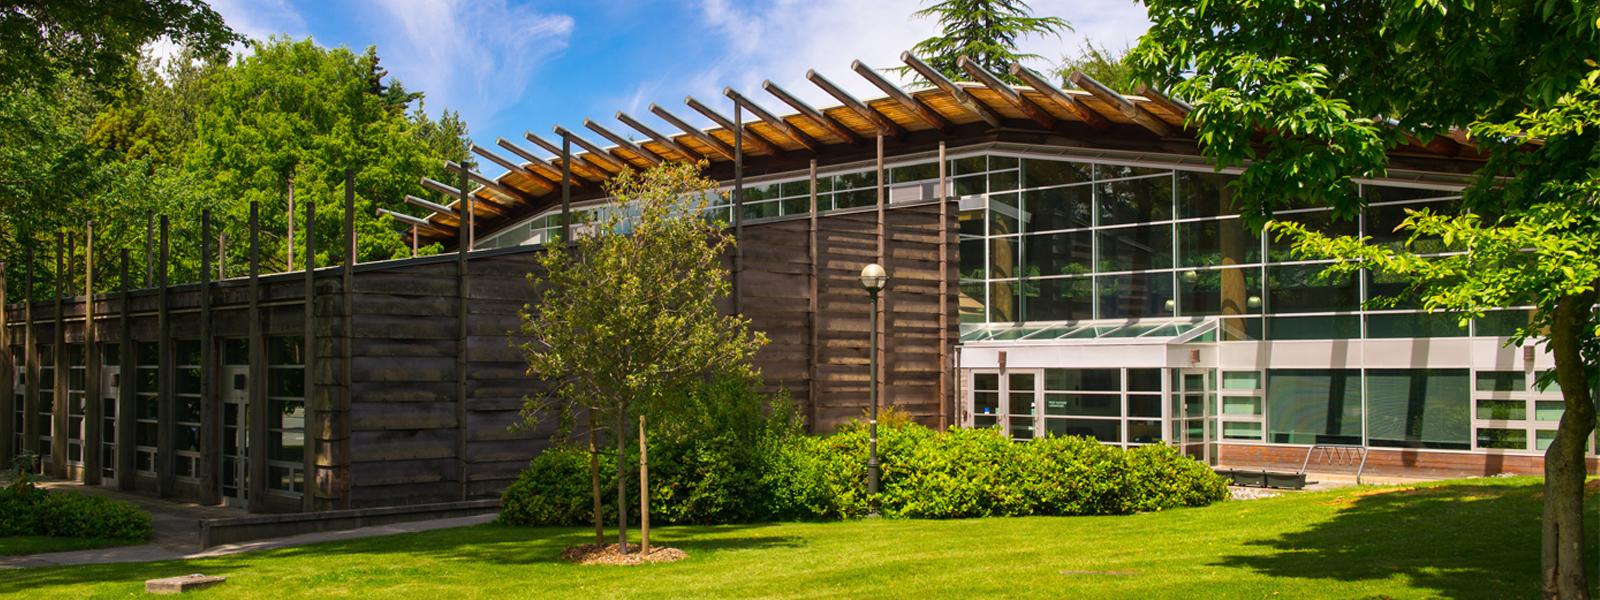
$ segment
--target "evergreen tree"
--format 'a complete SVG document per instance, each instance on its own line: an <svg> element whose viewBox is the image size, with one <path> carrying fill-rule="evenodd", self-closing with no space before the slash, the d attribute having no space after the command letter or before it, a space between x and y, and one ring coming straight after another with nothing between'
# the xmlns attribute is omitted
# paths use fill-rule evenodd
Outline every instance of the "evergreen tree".
<svg viewBox="0 0 1600 600"><path fill-rule="evenodd" d="M1035 17L1024 0L940 0L913 14L921 18L935 17L942 28L940 34L917 43L912 49L912 53L946 76L956 80L968 79L967 75L956 63L964 55L1006 82L1021 83L1008 71L1014 62L1041 58L1035 54L1018 52L1017 45L1019 38L1034 35L1058 36L1063 31L1071 31L1070 23L1059 17ZM894 70L903 75L910 72L906 66Z"/></svg>

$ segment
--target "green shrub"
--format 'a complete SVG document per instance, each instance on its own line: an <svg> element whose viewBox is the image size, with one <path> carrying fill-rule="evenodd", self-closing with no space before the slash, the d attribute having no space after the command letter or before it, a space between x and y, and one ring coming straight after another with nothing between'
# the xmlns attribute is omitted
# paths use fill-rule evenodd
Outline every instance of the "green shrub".
<svg viewBox="0 0 1600 600"><path fill-rule="evenodd" d="M589 470L589 455L586 449L567 447L554 447L546 450L535 457L514 483L503 492L500 521L507 524L532 526L585 524L592 522L592 497ZM615 478L606 476L614 473L615 463L613 455L601 453L600 460L602 499L612 498L605 506L604 518L608 521L615 518Z"/></svg>
<svg viewBox="0 0 1600 600"><path fill-rule="evenodd" d="M43 489L31 488L26 490L8 489L0 490L0 536L37 535L60 537L112 539L142 541L149 538L153 529L150 516L130 503L97 496L63 492L47 492Z"/></svg>
<svg viewBox="0 0 1600 600"><path fill-rule="evenodd" d="M1226 481L1203 463L1188 459L1166 445L1146 445L1131 450L1126 453L1129 465L1128 497L1127 512L1147 512L1187 506L1202 506L1226 499L1229 495Z"/></svg>
<svg viewBox="0 0 1600 600"><path fill-rule="evenodd" d="M798 422L785 403L769 405L749 382L713 382L679 405L690 411L651 432L650 448L652 521L658 523L724 523L783 520L848 519L866 516L875 504L883 516L911 518L961 518L993 516L1126 514L1208 504L1228 497L1226 482L1206 466L1162 444L1126 450L1081 437L1048 437L1017 443L997 428L932 431L891 408L880 415L878 448L881 470L879 497L867 495L868 425L855 420L828 436L800 436ZM502 519L507 523L541 525L588 523L591 515L586 451L559 447L539 456L506 493ZM614 454L602 457L603 498L608 522L615 520ZM636 465L636 453L623 457ZM637 499L636 486L627 497Z"/></svg>
<svg viewBox="0 0 1600 600"><path fill-rule="evenodd" d="M40 507L45 491L36 489L20 490L5 488L0 490L0 536L37 535Z"/></svg>
<svg viewBox="0 0 1600 600"><path fill-rule="evenodd" d="M151 516L129 503L103 497L80 494L55 492L47 494L39 506L38 533L42 535L61 537L133 540L147 540L152 532Z"/></svg>

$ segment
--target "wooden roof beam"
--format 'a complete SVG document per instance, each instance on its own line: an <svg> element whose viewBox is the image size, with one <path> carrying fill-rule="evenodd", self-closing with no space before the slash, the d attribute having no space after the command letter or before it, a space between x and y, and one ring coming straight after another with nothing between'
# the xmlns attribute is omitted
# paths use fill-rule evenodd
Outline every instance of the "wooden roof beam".
<svg viewBox="0 0 1600 600"><path fill-rule="evenodd" d="M1049 112L1018 92L1011 85L1007 84L966 56L960 56L957 64L976 81L990 89L1042 127L1052 131L1058 127L1058 122Z"/></svg>
<svg viewBox="0 0 1600 600"><path fill-rule="evenodd" d="M557 125L552 129L557 135L570 140L588 152L585 158L593 161L597 159L601 166L612 170L619 171L630 165L625 161L612 155L604 149L573 133L561 126Z"/></svg>
<svg viewBox="0 0 1600 600"><path fill-rule="evenodd" d="M652 103L649 108L651 112L684 132L691 137L710 147L718 154L728 161L734 160L734 151L729 145L680 119L663 108Z"/></svg>
<svg viewBox="0 0 1600 600"><path fill-rule="evenodd" d="M859 134L817 110L781 88L770 80L765 80L762 85L763 89L801 114L815 122L818 126L828 131L833 135L840 138L844 143L851 144L860 143L862 139Z"/></svg>
<svg viewBox="0 0 1600 600"><path fill-rule="evenodd" d="M505 168L510 172L518 173L542 185L549 187L558 187L556 182L509 159L499 155L488 149L473 143L470 147L472 152Z"/></svg>
<svg viewBox="0 0 1600 600"><path fill-rule="evenodd" d="M688 162L694 162L704 159L702 155L685 147L669 136L664 135L645 125L641 122L620 111L615 114L616 119L680 155Z"/></svg>
<svg viewBox="0 0 1600 600"><path fill-rule="evenodd" d="M854 112L859 116L873 124L879 134L886 136L899 136L906 133L903 127L857 99L836 85L814 70L809 70L806 75L807 79L832 96L844 106Z"/></svg>
<svg viewBox="0 0 1600 600"><path fill-rule="evenodd" d="M746 97L729 87L725 87L724 92L725 96L752 113L759 119L765 122L809 151L814 153L824 144L794 127L781 118L774 115Z"/></svg>
<svg viewBox="0 0 1600 600"><path fill-rule="evenodd" d="M558 185L561 177L561 168L535 155L529 151L503 138L497 138L496 144L531 164L554 174L554 177L545 177L554 185ZM575 176L570 178L574 187L582 187L584 181Z"/></svg>
<svg viewBox="0 0 1600 600"><path fill-rule="evenodd" d="M952 126L950 121L937 112L905 92L859 60L854 60L851 66L852 70L873 84L920 120L932 127L943 132L948 131Z"/></svg>
<svg viewBox="0 0 1600 600"><path fill-rule="evenodd" d="M745 129L742 141L754 147L757 153L776 155L782 154L782 150L750 129L748 123L742 123ZM692 97L686 97L685 103L731 133L738 129L733 122Z"/></svg>
<svg viewBox="0 0 1600 600"><path fill-rule="evenodd" d="M1010 70L1012 74L1022 80L1035 90L1053 101L1059 106L1079 119L1092 128L1098 130L1103 130L1109 127L1110 123L1103 115L1084 104L1070 94L1062 90L1034 71L1023 66L1019 63L1014 63Z"/></svg>
<svg viewBox="0 0 1600 600"><path fill-rule="evenodd" d="M468 169L453 161L445 161L444 166L448 170L460 173L464 171L470 180L482 186L480 189L471 191L475 194L486 189L507 197L518 203L525 202L525 194L504 186L494 180L475 171ZM490 203L495 201L491 198L485 197Z"/></svg>
<svg viewBox="0 0 1600 600"><path fill-rule="evenodd" d="M1146 98L1151 102L1161 106L1180 115L1186 119L1189 114L1193 110L1192 106L1185 102L1171 98L1162 92L1141 83L1135 93Z"/></svg>
<svg viewBox="0 0 1600 600"><path fill-rule="evenodd" d="M455 209L413 195L406 195L403 200L408 204L428 210L439 216L459 221L460 215Z"/></svg>
<svg viewBox="0 0 1600 600"><path fill-rule="evenodd" d="M634 153L652 166L656 166L662 163L662 157L648 151L627 139L607 129L590 119L585 118L584 123L585 127L601 135L614 143L619 147Z"/></svg>
<svg viewBox="0 0 1600 600"><path fill-rule="evenodd" d="M609 173L592 160L574 154L569 158L578 159L571 161L572 172L591 181L598 182L604 181L609 177ZM525 132L525 138L558 157L562 157L562 150L561 146L553 143L531 132Z"/></svg>
<svg viewBox="0 0 1600 600"><path fill-rule="evenodd" d="M1176 134L1171 126L1143 108L1136 105L1125 97L1079 71L1074 71L1069 78L1072 83L1099 99L1115 107L1126 117L1143 127L1161 137L1171 137Z"/></svg>
<svg viewBox="0 0 1600 600"><path fill-rule="evenodd" d="M1002 118L990 108L967 91L924 62L908 52L903 52L900 57L906 65L940 89L949 94L961 107L974 114L992 127L1002 127Z"/></svg>
<svg viewBox="0 0 1600 600"><path fill-rule="evenodd" d="M451 235L442 229L437 225L421 218L416 217L384 208L378 208L376 212L380 216L387 215L397 221L416 227L420 230L426 230L441 237Z"/></svg>

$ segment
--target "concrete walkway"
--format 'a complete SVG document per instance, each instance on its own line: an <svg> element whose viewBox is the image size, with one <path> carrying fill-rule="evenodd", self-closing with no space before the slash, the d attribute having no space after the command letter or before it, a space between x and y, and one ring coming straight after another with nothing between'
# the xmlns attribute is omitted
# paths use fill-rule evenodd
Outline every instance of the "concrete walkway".
<svg viewBox="0 0 1600 600"><path fill-rule="evenodd" d="M156 542L142 545L8 557L0 557L0 570L34 567L147 562L196 559L236 554L253 551L296 546L325 542L357 539L475 525L492 522L496 515L489 513L473 516L419 521L328 532L322 532L218 546L203 550L198 549L197 537L192 545L187 546Z"/></svg>

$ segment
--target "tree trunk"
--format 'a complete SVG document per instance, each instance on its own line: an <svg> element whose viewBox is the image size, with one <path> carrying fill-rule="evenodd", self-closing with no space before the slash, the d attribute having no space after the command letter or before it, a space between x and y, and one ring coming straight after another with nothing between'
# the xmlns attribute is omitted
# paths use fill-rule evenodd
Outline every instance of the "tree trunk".
<svg viewBox="0 0 1600 600"><path fill-rule="evenodd" d="M1594 425L1596 412L1580 347L1596 296L1595 291L1561 297L1555 309L1549 337L1549 347L1555 359L1558 382L1564 398L1565 411L1560 421L1557 435L1546 452L1541 560L1543 597L1564 600L1589 598L1584 551L1583 501L1586 472L1585 449Z"/></svg>
<svg viewBox="0 0 1600 600"><path fill-rule="evenodd" d="M595 529L595 545L601 545L605 543L603 531L603 517L601 491L599 479L599 464L593 408L587 411L587 434L589 457L589 467L591 482L591 491L593 507L593 522Z"/></svg>
<svg viewBox="0 0 1600 600"><path fill-rule="evenodd" d="M617 447L617 463L616 468L617 494L618 542L620 553L627 553L627 546L628 515L626 501L626 479L627 469L625 465L626 438L625 434L628 430L626 422L626 411L619 409L617 417L616 439Z"/></svg>

